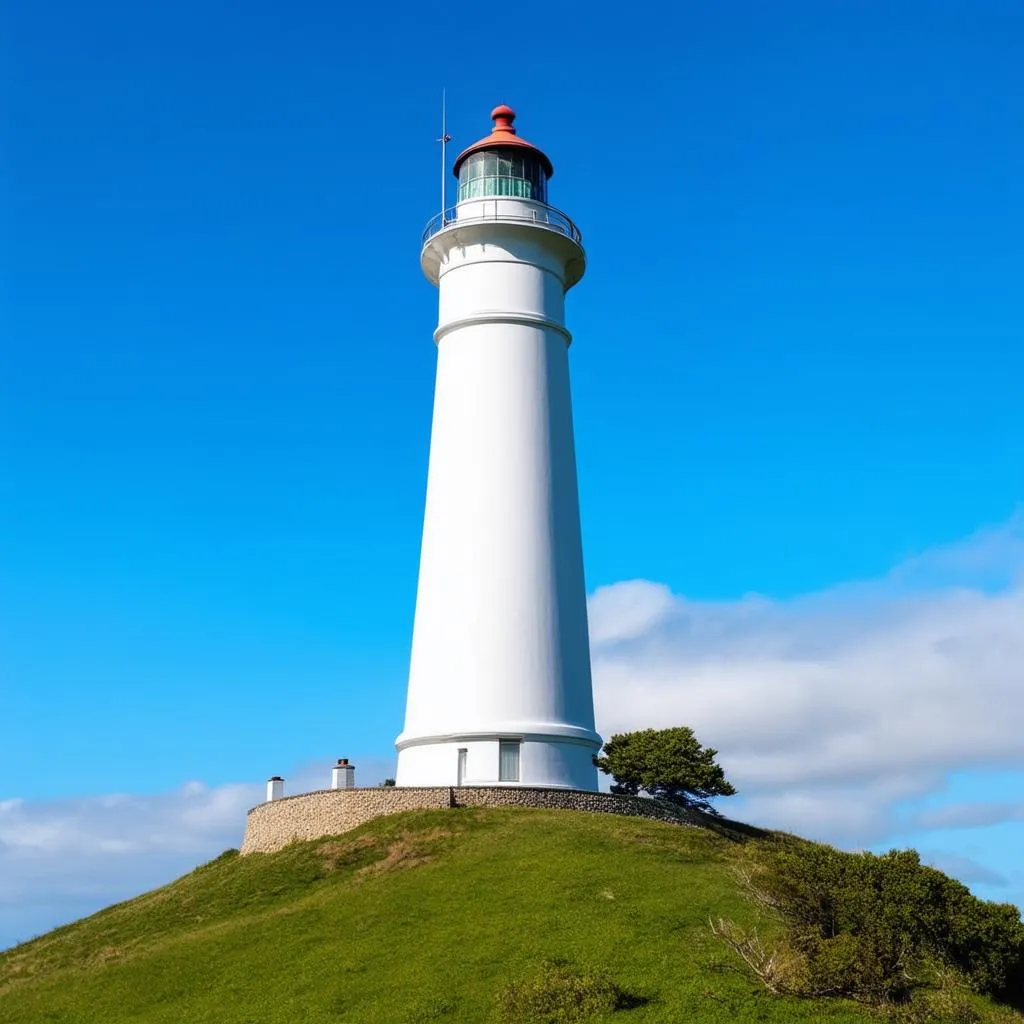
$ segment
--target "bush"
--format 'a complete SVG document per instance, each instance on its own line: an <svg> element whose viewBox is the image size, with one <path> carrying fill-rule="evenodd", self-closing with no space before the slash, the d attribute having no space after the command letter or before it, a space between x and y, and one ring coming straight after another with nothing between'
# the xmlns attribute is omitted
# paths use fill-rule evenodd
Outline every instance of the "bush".
<svg viewBox="0 0 1024 1024"><path fill-rule="evenodd" d="M981 1024L983 1018L971 1004L966 987L955 972L941 972L936 990L917 993L906 1003L889 1007L885 1017L893 1024Z"/></svg>
<svg viewBox="0 0 1024 1024"><path fill-rule="evenodd" d="M950 960L964 973L975 991L989 995L1020 1010L1024 1010L1024 927L1021 923L1019 910L1015 905L983 902L972 896L965 886L950 879L945 879L950 891L948 902L950 909L948 930L944 937Z"/></svg>
<svg viewBox="0 0 1024 1024"><path fill-rule="evenodd" d="M844 853L833 848L799 841L777 843L742 879L757 904L777 914L785 925L787 954L799 957L800 969L788 966L788 978L799 978L799 987L792 994L845 996L877 1004L907 1004L915 989L929 986L937 968L952 971L974 991L1024 1009L1024 930L1017 907L981 902L966 887L934 869L922 865L915 851L892 851L883 855ZM720 926L713 929L772 987L759 964L772 966L781 960L774 949L763 949L753 964L744 946ZM947 999L957 1001L961 996L951 990ZM969 1016L969 1007L957 1012L963 1017Z"/></svg>
<svg viewBox="0 0 1024 1024"><path fill-rule="evenodd" d="M544 962L536 973L525 979L509 984L499 996L499 1020L504 1024L567 1024L589 1020L596 1015L609 1013L635 1004L611 979L601 973L590 970L582 970L565 961L550 960Z"/></svg>

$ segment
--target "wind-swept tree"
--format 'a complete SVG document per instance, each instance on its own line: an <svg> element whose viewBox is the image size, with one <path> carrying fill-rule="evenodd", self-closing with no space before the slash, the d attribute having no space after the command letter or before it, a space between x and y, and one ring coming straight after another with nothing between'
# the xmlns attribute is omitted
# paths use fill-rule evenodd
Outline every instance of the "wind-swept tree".
<svg viewBox="0 0 1024 1024"><path fill-rule="evenodd" d="M642 792L691 808L718 814L709 802L713 797L734 795L736 791L726 779L722 767L716 763L717 750L703 747L689 727L675 727L660 730L650 729L614 735L605 743L601 756L594 759L595 765L604 773L613 776L612 793L637 795Z"/></svg>

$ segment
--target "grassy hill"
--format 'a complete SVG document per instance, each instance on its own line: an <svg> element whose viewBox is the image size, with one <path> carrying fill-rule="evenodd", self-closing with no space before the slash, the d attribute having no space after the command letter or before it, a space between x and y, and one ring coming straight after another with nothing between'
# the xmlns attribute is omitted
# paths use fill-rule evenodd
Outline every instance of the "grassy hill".
<svg viewBox="0 0 1024 1024"><path fill-rule="evenodd" d="M860 1022L880 1019L858 1003L772 997L708 931L709 915L750 923L754 916L729 870L740 846L737 835L614 816L513 809L466 809L411 813L374 821L344 836L291 846L280 853L240 858L232 851L167 886L0 954L0 1019L6 1024L164 1024L408 1024L431 1021L486 1022L494 1020L500 991L511 982L537 973L549 957L606 973L628 996L628 1006L612 1016L626 1024L649 1022ZM977 999L979 1020L1021 1021L1019 1016Z"/></svg>

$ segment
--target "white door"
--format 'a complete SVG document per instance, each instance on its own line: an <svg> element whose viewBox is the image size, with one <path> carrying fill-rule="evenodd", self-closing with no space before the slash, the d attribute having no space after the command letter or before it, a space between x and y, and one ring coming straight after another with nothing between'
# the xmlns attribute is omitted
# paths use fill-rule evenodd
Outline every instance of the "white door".
<svg viewBox="0 0 1024 1024"><path fill-rule="evenodd" d="M467 751L466 747L458 749L457 774L457 786L463 787L466 775Z"/></svg>

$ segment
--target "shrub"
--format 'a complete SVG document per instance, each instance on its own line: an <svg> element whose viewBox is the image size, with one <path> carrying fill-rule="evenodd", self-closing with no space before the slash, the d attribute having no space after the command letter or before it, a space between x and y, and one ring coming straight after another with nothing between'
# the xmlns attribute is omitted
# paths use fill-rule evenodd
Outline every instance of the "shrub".
<svg viewBox="0 0 1024 1024"><path fill-rule="evenodd" d="M885 1017L893 1024L980 1024L983 1018L971 1004L967 990L962 980L955 972L942 971L938 979L938 987L933 991L917 993L906 1003L888 1007Z"/></svg>
<svg viewBox="0 0 1024 1024"><path fill-rule="evenodd" d="M1024 1007L1024 930L1017 907L978 901L964 885L921 863L915 851L892 851L884 855L852 854L801 841L787 841L771 846L741 879L756 903L781 918L785 931L786 990L801 995L840 995L878 1004L907 1004L916 988L927 987L937 968L951 970L978 994L990 995L1019 1009ZM776 948L763 948L752 964L746 948L720 924L712 930L742 957L768 987L773 988L760 964L773 968L784 960ZM952 988L945 997L950 1004L946 1017L968 1019L971 1009ZM908 1007L908 1021L917 1009Z"/></svg>
<svg viewBox="0 0 1024 1024"><path fill-rule="evenodd" d="M580 969L565 961L548 959L532 976L512 983L501 992L499 999L499 1020L504 1024L570 1024L591 1019L595 1015L614 1012L631 1004L631 1000L611 979L599 972Z"/></svg>
<svg viewBox="0 0 1024 1024"><path fill-rule="evenodd" d="M1024 1010L1024 927L1021 923L1019 910L1015 905L983 902L972 896L965 887L950 879L945 879L951 889L949 923L945 941L950 961L963 971L975 991L989 995L1020 1010Z"/></svg>

